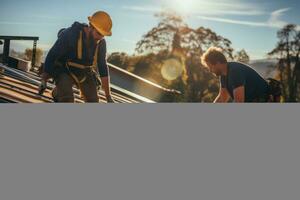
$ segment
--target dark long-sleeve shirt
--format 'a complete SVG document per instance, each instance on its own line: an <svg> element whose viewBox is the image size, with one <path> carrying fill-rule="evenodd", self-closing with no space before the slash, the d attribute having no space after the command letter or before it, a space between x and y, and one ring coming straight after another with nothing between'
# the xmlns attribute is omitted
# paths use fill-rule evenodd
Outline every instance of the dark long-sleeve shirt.
<svg viewBox="0 0 300 200"><path fill-rule="evenodd" d="M237 62L228 62L228 75L226 76L221 76L220 79L221 83L221 87L227 89L231 97L233 98L233 91L237 88L241 86L245 86L245 102L252 102L256 100L257 99L263 98L267 98L268 92L268 83L253 69L251 67L241 63Z"/></svg>
<svg viewBox="0 0 300 200"><path fill-rule="evenodd" d="M72 26L66 29L61 33L59 35L58 39L50 50L46 58L44 71L49 74L53 77L57 76L59 73L67 72L67 69L64 67L66 62L72 60L77 60L77 47L79 35L80 31L88 25L75 22ZM106 42L103 38L97 46L96 41L92 40L93 39L87 40L87 38L84 31L82 31L83 35L83 51L82 55L81 64L88 66L93 65L94 55L97 47L98 48L98 54L97 65L99 73L101 77L105 77L109 76L108 66L106 60Z"/></svg>

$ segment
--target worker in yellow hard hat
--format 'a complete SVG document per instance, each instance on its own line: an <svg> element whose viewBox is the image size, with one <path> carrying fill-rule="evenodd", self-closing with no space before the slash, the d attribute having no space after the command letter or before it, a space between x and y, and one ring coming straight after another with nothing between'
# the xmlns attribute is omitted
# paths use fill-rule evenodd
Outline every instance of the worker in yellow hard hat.
<svg viewBox="0 0 300 200"><path fill-rule="evenodd" d="M40 94L46 88L48 79L53 78L56 84L55 95L56 102L74 102L73 86L76 85L80 90L83 97L86 102L99 102L98 91L97 87L101 84L106 96L107 102L114 102L111 96L109 72L106 60L106 42L104 36L112 36L112 21L110 16L105 12L99 11L88 17L89 25L77 22L76 22L70 27L65 29L61 29L58 34L58 38L54 45L50 50L46 58L44 69L42 76L42 83L40 87Z"/></svg>

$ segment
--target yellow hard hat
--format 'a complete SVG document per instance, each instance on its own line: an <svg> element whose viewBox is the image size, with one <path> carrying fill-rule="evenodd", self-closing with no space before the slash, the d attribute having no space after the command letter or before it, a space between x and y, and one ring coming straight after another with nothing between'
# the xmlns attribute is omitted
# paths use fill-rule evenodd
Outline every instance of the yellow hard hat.
<svg viewBox="0 0 300 200"><path fill-rule="evenodd" d="M92 16L88 17L88 19L91 25L100 33L105 36L111 36L112 34L112 30L111 32L112 26L112 21L110 15L103 11L99 11L95 13Z"/></svg>

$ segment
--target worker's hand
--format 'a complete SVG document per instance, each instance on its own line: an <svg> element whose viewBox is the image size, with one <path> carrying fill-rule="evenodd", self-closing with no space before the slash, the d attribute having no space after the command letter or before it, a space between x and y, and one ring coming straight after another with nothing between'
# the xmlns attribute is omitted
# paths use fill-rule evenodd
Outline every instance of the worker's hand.
<svg viewBox="0 0 300 200"><path fill-rule="evenodd" d="M41 86L40 84L38 93L39 95L43 95L43 94L47 88L47 82L50 78L50 75L48 73L44 72L43 72L41 76L42 80L41 81Z"/></svg>
<svg viewBox="0 0 300 200"><path fill-rule="evenodd" d="M49 74L45 72L43 72L41 76L42 80L46 82L51 78Z"/></svg>
<svg viewBox="0 0 300 200"><path fill-rule="evenodd" d="M43 95L43 94L47 88L47 81L43 80L41 82L41 86L40 84L38 93L39 95Z"/></svg>
<svg viewBox="0 0 300 200"><path fill-rule="evenodd" d="M107 103L115 103L115 102L111 96L107 96L109 97L106 97L107 101Z"/></svg>

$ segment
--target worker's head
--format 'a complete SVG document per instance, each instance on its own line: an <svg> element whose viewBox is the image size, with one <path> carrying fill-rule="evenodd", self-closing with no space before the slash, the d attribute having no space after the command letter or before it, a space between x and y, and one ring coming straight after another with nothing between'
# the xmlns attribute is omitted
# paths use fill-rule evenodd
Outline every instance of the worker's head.
<svg viewBox="0 0 300 200"><path fill-rule="evenodd" d="M93 37L96 39L101 39L105 36L111 36L112 34L112 22L111 17L107 13L102 11L98 11L88 18L90 25Z"/></svg>
<svg viewBox="0 0 300 200"><path fill-rule="evenodd" d="M218 76L222 75L222 73L226 68L227 64L227 60L221 49L215 47L211 47L204 53L201 59L202 59L202 64L209 69L209 71L217 75Z"/></svg>
<svg viewBox="0 0 300 200"><path fill-rule="evenodd" d="M90 35L93 39L97 41L103 39L104 37L104 35L103 35L99 32L97 30L90 22L89 31L90 29Z"/></svg>

